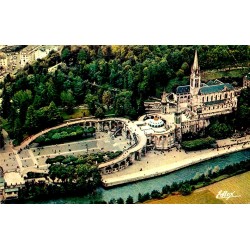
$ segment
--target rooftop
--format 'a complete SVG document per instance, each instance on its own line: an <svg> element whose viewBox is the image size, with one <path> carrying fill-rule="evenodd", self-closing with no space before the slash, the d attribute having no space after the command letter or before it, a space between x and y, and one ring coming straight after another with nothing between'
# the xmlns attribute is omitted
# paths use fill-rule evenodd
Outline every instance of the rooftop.
<svg viewBox="0 0 250 250"><path fill-rule="evenodd" d="M220 104L224 103L224 100L217 100L215 101L205 102L204 105L207 106L213 105Z"/></svg>
<svg viewBox="0 0 250 250"><path fill-rule="evenodd" d="M8 188L4 190L6 192L4 193L13 192L17 192L18 190L18 188Z"/></svg>
<svg viewBox="0 0 250 250"><path fill-rule="evenodd" d="M200 88L200 92L198 93L203 94L208 94L212 93L221 92L227 90L232 90L234 89L232 85L228 83L225 83L221 84L213 85L209 86L205 86Z"/></svg>
<svg viewBox="0 0 250 250"><path fill-rule="evenodd" d="M204 86L208 85L207 86L217 85L222 84L224 83L217 79L213 80L208 81L205 85L204 83Z"/></svg>
<svg viewBox="0 0 250 250"><path fill-rule="evenodd" d="M9 173L5 173L4 178L8 186L18 184L16 185L24 184L25 182L23 177L21 177L21 175L19 173L15 172L11 172Z"/></svg>
<svg viewBox="0 0 250 250"><path fill-rule="evenodd" d="M176 90L176 94L183 94L191 92L190 91L190 85L187 85L183 86L178 86Z"/></svg>
<svg viewBox="0 0 250 250"><path fill-rule="evenodd" d="M164 126L164 122L160 119L157 117L153 118L155 119L149 119L147 120L147 124L151 127L155 128L162 127Z"/></svg>

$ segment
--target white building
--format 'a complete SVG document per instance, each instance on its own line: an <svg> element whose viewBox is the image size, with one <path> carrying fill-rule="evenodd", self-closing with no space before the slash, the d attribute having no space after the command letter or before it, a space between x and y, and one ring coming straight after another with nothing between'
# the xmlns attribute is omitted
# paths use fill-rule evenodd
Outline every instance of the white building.
<svg viewBox="0 0 250 250"><path fill-rule="evenodd" d="M8 66L7 55L5 53L1 52L0 53L0 67L3 67L5 70Z"/></svg>

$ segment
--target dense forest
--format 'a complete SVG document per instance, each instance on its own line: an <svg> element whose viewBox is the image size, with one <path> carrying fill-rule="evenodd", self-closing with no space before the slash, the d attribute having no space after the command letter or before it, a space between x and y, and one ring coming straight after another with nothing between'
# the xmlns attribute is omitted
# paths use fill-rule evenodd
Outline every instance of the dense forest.
<svg viewBox="0 0 250 250"><path fill-rule="evenodd" d="M109 114L120 116L126 116L134 119L144 112L143 103L149 96L159 96L161 90L169 86L171 81L182 81L184 77L189 75L194 56L194 51L198 50L199 64L202 70L230 67L248 66L250 59L250 46L244 46L157 46L103 46L65 46L60 54L53 51L44 59L40 59L31 65L28 64L14 75L7 75L0 87L3 89L1 115L2 124L9 133L10 137L15 139L16 144L20 143L24 138L45 128L58 124L63 121L62 112L70 114L77 105L87 104L91 114L100 117ZM58 65L54 71L50 70L53 65Z"/></svg>

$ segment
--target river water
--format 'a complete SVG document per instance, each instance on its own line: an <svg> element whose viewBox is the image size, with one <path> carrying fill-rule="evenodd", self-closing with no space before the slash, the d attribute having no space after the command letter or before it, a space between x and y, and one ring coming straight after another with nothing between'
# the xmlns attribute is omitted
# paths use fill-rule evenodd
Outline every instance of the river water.
<svg viewBox="0 0 250 250"><path fill-rule="evenodd" d="M101 188L98 189L96 194L89 197L73 197L35 202L41 204L88 204L96 200L104 200L108 203L112 198L117 199L120 197L126 200L130 194L133 198L136 203L139 193L144 194L148 192L150 193L154 190L161 191L162 187L166 185L166 184L170 185L174 182L178 182L187 180L191 179L198 173L205 173L208 168L213 168L218 165L221 169L229 165L245 160L250 159L250 150L245 150L226 155L216 158L176 171L169 174L151 179L139 181L134 183L128 184L107 189ZM34 203L33 201L28 203Z"/></svg>

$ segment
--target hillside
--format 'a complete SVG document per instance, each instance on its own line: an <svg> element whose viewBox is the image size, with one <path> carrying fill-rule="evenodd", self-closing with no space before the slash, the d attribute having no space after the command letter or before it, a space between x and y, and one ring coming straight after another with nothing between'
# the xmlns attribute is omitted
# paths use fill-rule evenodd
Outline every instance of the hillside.
<svg viewBox="0 0 250 250"><path fill-rule="evenodd" d="M3 86L1 117L5 120L2 120L11 137L16 139L17 144L30 134L61 122L63 118L74 117L76 111L78 116L91 114L101 118L106 114L129 117L134 119L144 112L143 102L150 96L160 97L162 90L173 91L179 84L187 84L194 55L194 50L198 51L200 68L205 72L210 72L210 76L205 73L205 79L213 78L218 76L226 77L227 73L220 75L216 72L211 74L212 69L223 69L229 67L247 67L250 60L250 46L182 46L124 45L75 46L65 46L60 54L52 51L45 59L40 59L32 65L27 65L14 76L6 75ZM245 68L242 72L238 70L229 80L234 81L241 78L249 69ZM88 104L88 109L82 112L73 108L83 104ZM48 68L58 64L59 66L52 72L48 72Z"/></svg>

